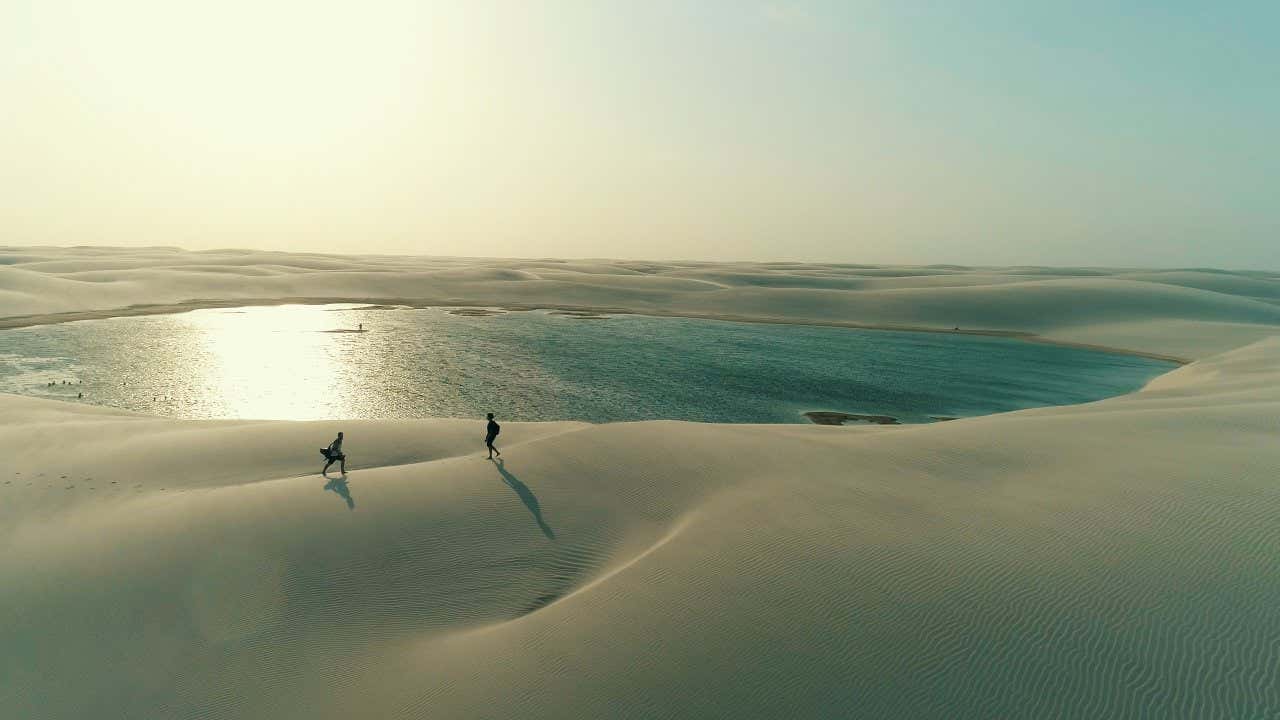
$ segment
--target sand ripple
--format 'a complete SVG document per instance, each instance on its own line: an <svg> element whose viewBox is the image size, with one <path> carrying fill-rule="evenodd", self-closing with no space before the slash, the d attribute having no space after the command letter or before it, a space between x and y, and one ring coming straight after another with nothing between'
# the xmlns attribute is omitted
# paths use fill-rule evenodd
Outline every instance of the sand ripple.
<svg viewBox="0 0 1280 720"><path fill-rule="evenodd" d="M3 442L35 447L53 431L90 438L129 432L128 453L99 445L101 468L83 473L73 453L35 457L10 451L35 486L9 484L0 580L0 707L11 717L314 718L318 717L1257 718L1280 716L1280 444L1273 441L1280 410L1280 341L1181 369L1136 395L1092 404L904 428L722 426L661 422L594 426L510 424L504 465L428 448L407 461L367 462L347 480L354 508L293 467L247 483L229 476L164 474L156 469L164 447L225 437L239 425L179 433L149 420L85 409L74 423L56 420L58 404L0 397L14 419ZM268 450L292 447L316 428L287 423L253 424L254 441ZM473 441L471 425L442 421L412 426L441 448ZM107 491L117 472L147 479L138 491L62 492L60 483L87 477Z"/></svg>

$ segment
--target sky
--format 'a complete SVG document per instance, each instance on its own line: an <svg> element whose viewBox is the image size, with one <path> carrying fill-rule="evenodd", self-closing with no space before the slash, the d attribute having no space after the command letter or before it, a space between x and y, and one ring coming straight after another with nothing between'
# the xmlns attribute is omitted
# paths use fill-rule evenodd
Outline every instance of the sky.
<svg viewBox="0 0 1280 720"><path fill-rule="evenodd" d="M1090 1L1078 2L601 0L217 0L0 0L0 245L175 245L193 249L244 247L307 251L481 256L1206 267L1280 269L1280 2Z"/></svg>

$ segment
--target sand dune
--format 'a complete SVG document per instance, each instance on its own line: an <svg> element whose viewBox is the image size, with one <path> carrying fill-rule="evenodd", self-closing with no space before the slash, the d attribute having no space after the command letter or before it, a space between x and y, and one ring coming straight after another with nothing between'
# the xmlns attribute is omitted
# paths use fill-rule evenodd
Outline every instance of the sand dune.
<svg viewBox="0 0 1280 720"><path fill-rule="evenodd" d="M1101 402L915 427L863 428L725 426L662 422L594 426L574 423L514 424L505 432L506 463L490 464L477 452L476 423L449 420L343 423L353 467L346 488L354 508L315 474L319 447L338 423L177 422L5 395L4 553L0 557L3 664L0 703L12 717L911 717L1263 717L1280 711L1280 603L1276 420L1280 413L1280 341L1268 341L1182 368L1136 394Z"/></svg>
<svg viewBox="0 0 1280 720"><path fill-rule="evenodd" d="M21 249L9 252L0 271L0 315L77 312L132 304L297 296L304 287L342 297L489 299L491 303L590 302L639 310L866 323L970 324L1197 358L1137 393L1094 403L915 426L734 426L670 422L507 424L501 466L482 459L478 422L455 420L318 422L174 421L83 405L0 395L0 660L0 716L18 718L578 718L623 717L824 718L1269 717L1280 714L1280 484L1280 337L1280 313L1257 275L1215 275L1212 290L1200 273L1035 273L956 268L894 269L833 266L582 263L324 257L214 252ZM865 290L752 284L734 278L772 272L844 277ZM320 447L340 428L347 434L350 474L345 484L318 475ZM946 283L875 286L894 274L948 279ZM124 256L135 264L94 270L95 259Z"/></svg>
<svg viewBox="0 0 1280 720"><path fill-rule="evenodd" d="M0 248L0 325L58 321L92 314L111 314L136 305L199 306L216 302L339 301L396 302L413 304L566 307L742 319L949 330L1033 333L1046 339L1100 345L1190 359L1228 350L1280 332L1280 276L1261 272L1108 270L1095 268L970 268L954 266L892 267L839 264L763 263L668 263L598 260L577 261L321 255L237 250L189 252L171 248ZM1194 333L1170 333L1169 328L1192 326Z"/></svg>

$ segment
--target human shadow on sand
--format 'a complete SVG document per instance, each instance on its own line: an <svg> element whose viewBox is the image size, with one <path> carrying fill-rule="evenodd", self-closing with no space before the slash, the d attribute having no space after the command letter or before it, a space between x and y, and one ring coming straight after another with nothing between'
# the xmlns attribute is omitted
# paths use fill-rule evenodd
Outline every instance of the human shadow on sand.
<svg viewBox="0 0 1280 720"><path fill-rule="evenodd" d="M355 506L347 481L345 477L335 477L330 479L323 489L326 491L332 491L344 499L349 509L353 510Z"/></svg>
<svg viewBox="0 0 1280 720"><path fill-rule="evenodd" d="M506 484L514 490L534 517L540 529L547 538L554 539L555 535L552 529L545 521L542 516L538 500L530 488L506 470L502 459L491 460Z"/></svg>

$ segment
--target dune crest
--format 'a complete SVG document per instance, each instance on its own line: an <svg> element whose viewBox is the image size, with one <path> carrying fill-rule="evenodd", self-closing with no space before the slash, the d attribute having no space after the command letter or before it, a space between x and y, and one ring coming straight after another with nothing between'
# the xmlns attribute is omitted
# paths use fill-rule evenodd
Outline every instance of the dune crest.
<svg viewBox="0 0 1280 720"><path fill-rule="evenodd" d="M477 422L447 420L309 422L172 420L85 405L0 395L0 648L0 715L27 718L141 717L286 718L910 717L915 718L1271 717L1280 712L1280 531L1280 441L1280 306L1276 275L1246 272L705 263L352 257L237 251L11 248L0 251L0 324L11 326L102 315L297 299L489 307L534 306L1021 334L1195 359L1135 393L1098 402L911 426L504 423L501 464L484 460ZM350 476L320 476L317 447L344 430Z"/></svg>
<svg viewBox="0 0 1280 720"><path fill-rule="evenodd" d="M1280 546L1275 419L1280 413L1279 338L1182 367L1129 397L914 427L727 426L668 422L507 424L503 466L482 459L472 423L448 420L344 423L352 467L346 483L355 507L326 489L311 448L335 423L175 421L4 395L4 454L15 460L3 486L0 705L20 717L148 716L261 717L489 717L501 707L531 718L638 716L826 717L1266 716L1280 708L1274 669L1280 644Z"/></svg>
<svg viewBox="0 0 1280 720"><path fill-rule="evenodd" d="M329 255L241 250L192 252L171 248L0 248L0 328L97 317L256 303L353 301L381 304L536 307L891 328L1035 335L1048 340L1101 346L1174 358L1193 359L1229 350L1280 332L1280 274L1257 271L1151 270L1080 268L899 267L842 264L583 261Z"/></svg>

